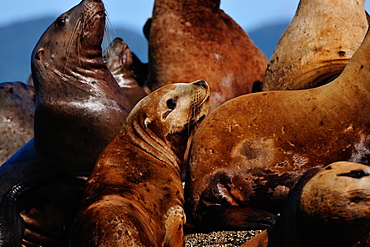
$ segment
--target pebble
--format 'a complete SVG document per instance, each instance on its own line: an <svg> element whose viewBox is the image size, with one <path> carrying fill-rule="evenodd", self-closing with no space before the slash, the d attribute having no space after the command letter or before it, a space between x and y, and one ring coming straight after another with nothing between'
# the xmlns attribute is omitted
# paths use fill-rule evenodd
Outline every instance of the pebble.
<svg viewBox="0 0 370 247"><path fill-rule="evenodd" d="M195 233L189 234L185 236L185 247L230 247L239 246L243 244L256 235L262 231L260 230L252 230L250 231L219 231L208 233Z"/></svg>

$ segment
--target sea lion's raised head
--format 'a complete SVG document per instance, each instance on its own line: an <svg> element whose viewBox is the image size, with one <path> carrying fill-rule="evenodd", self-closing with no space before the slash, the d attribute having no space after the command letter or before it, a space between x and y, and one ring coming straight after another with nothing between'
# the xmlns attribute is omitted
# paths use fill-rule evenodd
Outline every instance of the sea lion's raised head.
<svg viewBox="0 0 370 247"><path fill-rule="evenodd" d="M101 45L105 29L105 19L106 15L104 5L101 0L83 0L77 5L59 16L48 28L40 38L32 53L31 62L32 75L35 86L36 96L34 139L35 148L39 154L55 159L57 156L61 163L68 164L74 170L78 166L78 170L72 173L88 173L100 153L119 131L131 107L125 95L103 62ZM69 161L60 161L65 158Z"/></svg>
<svg viewBox="0 0 370 247"><path fill-rule="evenodd" d="M56 76L64 78L69 81L70 77L74 77L76 72L91 80L94 80L88 75L90 70L96 70L105 65L101 60L101 45L104 34L105 26L105 10L103 2L98 0L84 0L79 4L59 16L48 28L43 34L39 40L32 53L31 62L32 74L36 89L40 86L45 86L46 83L37 83L49 79L51 83ZM58 83L57 79L54 83Z"/></svg>
<svg viewBox="0 0 370 247"><path fill-rule="evenodd" d="M127 122L138 123L134 128L137 132L145 131L145 136L149 135L151 139L145 138L147 142L153 138L160 140L166 144L160 146L171 148L181 160L185 149L187 140L195 126L205 117L209 110L209 102L210 90L208 85L204 80L199 80L191 83L184 83L170 84L160 88L141 100L134 108L127 119ZM151 146L158 146L158 143L152 142Z"/></svg>

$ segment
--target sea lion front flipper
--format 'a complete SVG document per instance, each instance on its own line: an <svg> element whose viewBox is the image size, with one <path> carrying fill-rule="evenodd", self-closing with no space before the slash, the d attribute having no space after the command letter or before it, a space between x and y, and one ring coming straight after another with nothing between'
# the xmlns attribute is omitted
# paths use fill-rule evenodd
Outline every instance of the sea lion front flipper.
<svg viewBox="0 0 370 247"><path fill-rule="evenodd" d="M21 246L23 236L24 228L24 221L19 213L25 209L30 207L29 202L34 201L36 197L38 203L45 200L40 200L39 201L40 197L39 193L34 194L35 190L45 185L50 183L55 177L50 173L43 173L30 178L22 182L15 185L8 190L1 199L0 206L0 246Z"/></svg>
<svg viewBox="0 0 370 247"><path fill-rule="evenodd" d="M202 229L205 229L207 231L212 231L220 229L236 230L259 229L265 229L274 225L276 220L277 216L275 215L259 209L246 207L224 205L220 206L208 206L202 216Z"/></svg>

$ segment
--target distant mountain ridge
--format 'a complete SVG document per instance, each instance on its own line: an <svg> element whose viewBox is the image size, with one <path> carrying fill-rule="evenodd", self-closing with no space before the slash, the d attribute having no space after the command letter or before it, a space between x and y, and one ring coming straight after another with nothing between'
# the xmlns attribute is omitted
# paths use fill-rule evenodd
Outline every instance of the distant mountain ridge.
<svg viewBox="0 0 370 247"><path fill-rule="evenodd" d="M42 34L54 20L53 16L44 18L17 23L4 27L0 28L0 82L11 81L21 81L26 82L30 72L30 57L33 49ZM103 43L103 47L107 47L110 41L116 37L120 37L128 43L131 49L143 62L147 62L147 51L148 47L146 39L141 32L133 31L128 28L116 27L111 27L108 31ZM266 55L269 60L281 35L288 25L288 23L282 23L263 27L259 29L248 33L251 38L254 42Z"/></svg>

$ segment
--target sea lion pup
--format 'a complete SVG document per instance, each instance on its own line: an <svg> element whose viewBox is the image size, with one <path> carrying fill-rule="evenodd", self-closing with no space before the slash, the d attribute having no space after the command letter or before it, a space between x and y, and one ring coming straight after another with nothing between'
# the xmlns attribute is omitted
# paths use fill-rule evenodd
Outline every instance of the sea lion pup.
<svg viewBox="0 0 370 247"><path fill-rule="evenodd" d="M253 83L262 81L262 76L266 68L267 62L265 55L257 48L249 37L239 25L219 8L220 0L187 0L183 1L171 0L155 0L149 35L149 75L146 86L149 90L154 90L170 82L187 82L202 78L208 82L212 91L211 96L211 111L224 102L237 96L252 92Z"/></svg>
<svg viewBox="0 0 370 247"><path fill-rule="evenodd" d="M43 194L48 197L50 202L44 206L44 211L33 209L22 214L26 227L24 237L24 243L46 246L58 244L62 245L77 211L82 197L81 193L85 181L81 177L89 176L99 155L112 140L119 131L129 111L129 102L102 60L101 44L105 27L105 10L103 2L98 0L85 0L56 19L43 34L32 52L31 67L36 93L36 100L34 128L34 138L24 146L0 168L0 194L2 195L14 185L40 173L51 172L56 175L51 185L41 188Z"/></svg>
<svg viewBox="0 0 370 247"><path fill-rule="evenodd" d="M283 90L306 89L322 85L336 78L342 71L363 40L368 26L367 17L365 10L365 1L341 0L336 1L326 0L300 0L295 16L292 21L281 37L277 46L269 62L263 78L262 87L262 91L277 90Z"/></svg>
<svg viewBox="0 0 370 247"><path fill-rule="evenodd" d="M0 83L0 130L1 134L0 139L0 166L7 160L25 144L33 137L34 133L33 127L34 119L35 94L33 86L24 84L25 83L17 81L15 82L6 82Z"/></svg>
<svg viewBox="0 0 370 247"><path fill-rule="evenodd" d="M128 45L120 38L115 38L110 44L103 54L103 60L105 61L108 68L127 97L130 103L131 107L135 106L137 102L147 95L141 87L140 87L135 79L135 75L132 69L133 61L133 57L130 49Z"/></svg>
<svg viewBox="0 0 370 247"><path fill-rule="evenodd" d="M316 88L294 91L270 91L241 96L224 104L207 117L195 133L189 156L188 173L186 184L186 207L187 217L197 226L201 228L232 229L265 228L274 223L272 215L280 212L289 192L303 173L314 166L327 164L340 160L369 164L368 158L370 137L370 99L369 95L370 85L370 35L368 31L363 43L353 56L339 77L330 83Z"/></svg>
<svg viewBox="0 0 370 247"><path fill-rule="evenodd" d="M282 247L337 246L359 246L359 244L365 242L367 235L370 230L370 167L362 164L347 162L335 162L323 168L313 168L305 173L291 192L288 197L287 202L277 222L273 227L250 240L242 246L245 247Z"/></svg>
<svg viewBox="0 0 370 247"><path fill-rule="evenodd" d="M201 80L191 83L186 83L167 85L153 92L143 99L134 107L121 131L102 153L86 185L83 207L76 220L71 241L71 246L184 246L183 225L185 221L185 216L183 210L183 191L181 182L179 165L183 156L189 135L197 122L203 119L209 108L209 98L210 92L208 84Z"/></svg>

